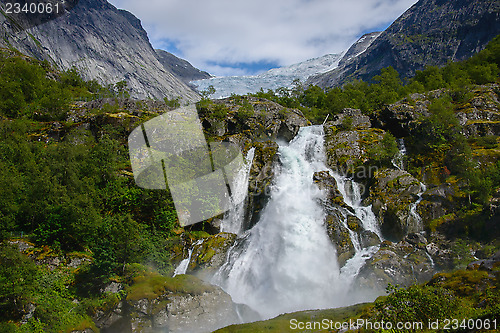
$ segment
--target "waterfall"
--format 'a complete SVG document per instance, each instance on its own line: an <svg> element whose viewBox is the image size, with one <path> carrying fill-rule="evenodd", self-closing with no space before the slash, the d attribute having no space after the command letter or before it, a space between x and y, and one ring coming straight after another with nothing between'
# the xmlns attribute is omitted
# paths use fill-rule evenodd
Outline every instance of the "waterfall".
<svg viewBox="0 0 500 333"><path fill-rule="evenodd" d="M375 247L362 249L358 239L356 256L348 261L342 270L338 266L335 247L327 234L324 223L326 214L321 203L325 198L325 193L319 189L313 180L313 174L318 171L329 170L325 163L323 126L302 127L294 139L288 144L280 144L278 152L281 164L275 167L275 177L270 192L270 199L254 227L240 235L235 244L229 251L225 263L212 279L213 283L220 286L232 296L234 302L246 304L260 313L262 318L269 318L283 313L309 309L329 308L352 304L355 298L349 288L363 264L379 248ZM369 221L373 214L370 208L361 206L361 195L357 184L351 182L353 196L346 196L363 222L363 228L377 232L376 221Z"/></svg>
<svg viewBox="0 0 500 333"><path fill-rule="evenodd" d="M424 194L426 190L426 186L421 181L420 184L420 190L418 194L416 195L418 196L417 201L411 204L410 211L410 217L417 223L419 231L423 230L422 222L422 218L421 217L417 211L418 206L423 199L423 194Z"/></svg>
<svg viewBox="0 0 500 333"><path fill-rule="evenodd" d="M412 220L406 222L410 223L415 222L418 227L418 230L422 230L422 217L418 214L417 210L418 206L423 199L423 195L427 189L425 185L420 181L420 187L419 192L417 195L417 201L411 204L410 209L410 214L408 218ZM407 151L403 137L402 139L398 139L398 146L399 152L392 161L392 164L398 169L405 172L404 163L404 159L406 155Z"/></svg>
<svg viewBox="0 0 500 333"><path fill-rule="evenodd" d="M188 251L188 257L182 260L179 264L174 271L173 277L177 276L178 275L186 274L189 264L191 260L193 249L194 251L195 246L203 244L203 240L198 240Z"/></svg>
<svg viewBox="0 0 500 333"><path fill-rule="evenodd" d="M255 152L255 148L251 148L247 153L244 166L239 171L234 180L234 186L230 187L236 189L235 193L232 193L231 200L231 207L225 214L220 227L221 232L225 232L237 234L241 234L243 224L246 206L246 199L248 192L248 182L250 171L254 157ZM237 205L233 203L237 201Z"/></svg>
<svg viewBox="0 0 500 333"><path fill-rule="evenodd" d="M331 175L336 179L337 186L343 197L346 204L353 209L357 218L361 221L363 229L373 232L378 236L381 241L383 238L378 224L378 220L372 210L372 206L362 206L362 185L347 177L330 171Z"/></svg>
<svg viewBox="0 0 500 333"><path fill-rule="evenodd" d="M324 195L313 182L313 173L325 169L322 125L302 128L296 138L287 145L280 145L278 151L282 166L277 166L276 175L270 194L270 199L257 224L240 238L237 245L229 253L227 262L214 277L213 282L223 287L232 297L235 302L247 304L260 313L264 319L283 313L312 308L327 308L335 305L335 292L340 286L334 282L339 280L339 271L336 259L336 251L326 232L324 224L325 214L319 202Z"/></svg>
<svg viewBox="0 0 500 333"><path fill-rule="evenodd" d="M398 152L395 157L391 160L392 163L395 168L403 171L405 169L404 164L404 159L406 155L407 152L405 144L403 138L399 138L397 143L398 147Z"/></svg>

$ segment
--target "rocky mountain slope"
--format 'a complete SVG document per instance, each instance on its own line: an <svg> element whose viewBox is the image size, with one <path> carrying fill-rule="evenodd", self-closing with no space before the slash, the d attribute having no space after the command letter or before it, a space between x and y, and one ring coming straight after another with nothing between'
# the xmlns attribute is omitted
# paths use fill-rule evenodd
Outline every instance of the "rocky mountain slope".
<svg viewBox="0 0 500 333"><path fill-rule="evenodd" d="M368 80L379 73L380 69L391 66L397 70L401 76L412 76L416 70L420 70L429 65L442 66L448 62L465 59L484 48L487 43L500 32L500 5L499 1L480 0L476 1L462 0L443 1L439 0L421 0L400 17L370 45L369 49L354 60L329 72L312 77L307 82L325 88L340 85L350 80L358 78Z"/></svg>
<svg viewBox="0 0 500 333"><path fill-rule="evenodd" d="M373 32L371 33L365 34L354 43L347 51L339 62L339 66L343 66L349 63L359 56L365 52L368 48L375 40L375 39L379 37L382 32Z"/></svg>
<svg viewBox="0 0 500 333"><path fill-rule="evenodd" d="M192 66L189 62L161 49L155 49L159 61L163 64L165 68L175 75L182 81L187 84L191 81L197 80L208 79L212 77L209 73L200 70Z"/></svg>
<svg viewBox="0 0 500 333"><path fill-rule="evenodd" d="M0 46L7 47L13 47L25 54L40 59L47 59L54 63L61 69L77 68L87 80L96 79L102 84L113 84L123 80L126 81L133 97L142 99L147 98L173 98L180 97L187 101L195 101L199 99L198 95L163 65L149 41L146 31L142 28L141 23L135 16L125 10L119 10L104 0L81 0L72 11L56 19L24 31L19 31L14 24L1 15L0 20L2 37L0 41Z"/></svg>

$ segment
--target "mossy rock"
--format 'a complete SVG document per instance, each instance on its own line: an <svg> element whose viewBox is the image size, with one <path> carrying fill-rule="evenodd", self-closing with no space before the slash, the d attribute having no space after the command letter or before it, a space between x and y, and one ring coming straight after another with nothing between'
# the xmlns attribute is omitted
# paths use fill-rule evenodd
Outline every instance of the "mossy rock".
<svg viewBox="0 0 500 333"><path fill-rule="evenodd" d="M126 300L132 302L146 299L150 301L166 294L181 294L199 295L203 293L213 291L215 287L206 283L191 275L178 275L174 277L168 277L153 273L149 275L135 277L132 284L126 288Z"/></svg>
<svg viewBox="0 0 500 333"><path fill-rule="evenodd" d="M220 233L215 235L205 238L202 243L194 246L191 258L191 261L188 268L189 271L194 271L202 269L207 269L212 271L218 269L225 262L226 254L229 249L234 243L237 235L228 233Z"/></svg>
<svg viewBox="0 0 500 333"><path fill-rule="evenodd" d="M347 224L350 230L357 232L361 230L361 221L356 216L348 215L347 218Z"/></svg>

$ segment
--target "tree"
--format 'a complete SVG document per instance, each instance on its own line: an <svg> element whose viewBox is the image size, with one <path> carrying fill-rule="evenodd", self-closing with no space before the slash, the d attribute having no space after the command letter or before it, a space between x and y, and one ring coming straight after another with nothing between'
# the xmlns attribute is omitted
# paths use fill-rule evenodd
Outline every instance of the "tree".
<svg viewBox="0 0 500 333"><path fill-rule="evenodd" d="M201 95L203 99L207 100L212 95L216 93L216 90L214 86L212 85L210 85L207 89L200 92Z"/></svg>

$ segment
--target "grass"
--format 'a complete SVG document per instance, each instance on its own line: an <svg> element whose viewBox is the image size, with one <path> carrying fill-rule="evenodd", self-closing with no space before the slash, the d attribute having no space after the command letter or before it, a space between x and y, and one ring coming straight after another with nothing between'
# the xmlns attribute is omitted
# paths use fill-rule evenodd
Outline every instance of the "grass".
<svg viewBox="0 0 500 333"><path fill-rule="evenodd" d="M315 321L321 323L328 322L328 329L330 325L330 321L340 323L347 322L352 319L364 317L372 308L372 304L364 303L342 308L334 309L310 311L305 311L281 315L275 318L259 322L229 326L215 331L218 333L231 333L235 332L242 333L280 332L311 332L311 330L293 329L295 327L299 328ZM331 330L319 328L313 332L331 332ZM316 324L316 326L324 326L322 325Z"/></svg>

